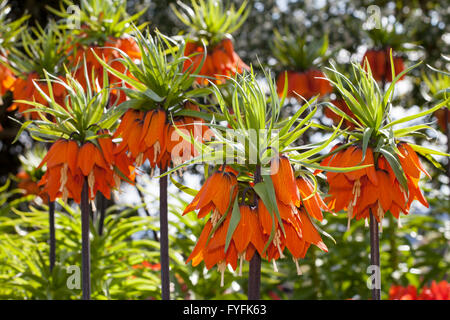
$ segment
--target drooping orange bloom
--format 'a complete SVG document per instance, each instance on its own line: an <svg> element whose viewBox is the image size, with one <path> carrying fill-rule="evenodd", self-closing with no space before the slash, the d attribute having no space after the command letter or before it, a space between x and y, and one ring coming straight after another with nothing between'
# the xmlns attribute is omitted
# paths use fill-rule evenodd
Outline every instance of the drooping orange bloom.
<svg viewBox="0 0 450 320"><path fill-rule="evenodd" d="M234 172L231 168L222 166L220 171L210 176L192 201L186 208L183 214L195 210L199 210L198 218L205 217L208 213L212 213L202 232L194 249L186 263L192 261L193 267L204 261L208 269L216 265L221 273L223 282L223 273L228 264L235 270L239 259L241 267L244 259L250 261L256 252L263 258L273 262L276 269L275 261L284 257L283 253L286 247L292 255L299 275L301 273L297 259L304 258L310 245L314 244L324 251L328 250L321 238L312 221L312 217L321 221L323 218L322 211L328 211L328 208L314 188L313 184L307 179L303 177L295 178L293 170L288 158L283 155L278 155L271 160L270 171L275 193L276 203L282 224L280 225L275 212L270 213L261 198L251 206L246 204L239 205L240 219L230 239L229 246L225 252L226 238L231 217L230 206L233 200L237 195L237 180ZM250 183L248 189L255 184ZM246 199L244 193L241 198Z"/></svg>
<svg viewBox="0 0 450 320"><path fill-rule="evenodd" d="M221 172L216 172L209 177L192 201L184 210L183 215L194 210L199 210L198 214L198 218L204 218L208 213L213 212L213 215L219 218L225 214L233 202L238 192L237 179L235 175L231 172L225 170Z"/></svg>
<svg viewBox="0 0 450 320"><path fill-rule="evenodd" d="M428 204L418 185L421 172L429 176L423 167L416 153L407 143L399 143L397 146L400 152L399 160L407 180L408 191L401 186L388 162L383 155L379 155L377 163L374 162L374 156L371 148L367 149L364 160L361 147L351 146L324 159L321 165L335 167L349 167L372 164L373 166L344 173L327 172L327 178L330 188L326 200L330 209L336 212L343 210L347 211L349 222L354 216L358 220L362 218L368 218L371 211L379 223L388 211L398 219L400 212L408 214L412 201L417 200L428 208Z"/></svg>
<svg viewBox="0 0 450 320"><path fill-rule="evenodd" d="M40 197L44 203L48 203L48 197L46 193L41 190L43 189L39 187L37 182L30 176L30 174L25 171L21 171L16 174L16 178L18 179L18 183L17 185L19 189L23 190L25 196L30 195L35 195Z"/></svg>
<svg viewBox="0 0 450 320"><path fill-rule="evenodd" d="M443 132L447 132L448 126L448 125L450 122L450 112L449 110L445 108L442 108L434 112L434 116L437 118L437 122L439 127Z"/></svg>
<svg viewBox="0 0 450 320"><path fill-rule="evenodd" d="M199 67L204 57L205 60L199 73L201 75L215 78L210 80L216 84L223 84L227 79L227 77L233 76L237 73L242 73L244 69L249 71L249 68L241 59L234 50L233 44L230 39L224 39L208 51L205 58L204 55L204 47L200 44L193 42L187 42L185 47L184 56L189 58L184 61L183 71L186 72L190 67L192 72ZM197 78L196 82L200 84L207 85L208 83L208 79L202 78Z"/></svg>
<svg viewBox="0 0 450 320"><path fill-rule="evenodd" d="M390 48L382 50L368 50L365 54L361 63L363 67L367 58L372 74L373 78L378 81L385 81L392 82L392 72L390 58ZM395 75L397 75L405 69L403 59L399 57L394 56L393 59ZM404 79L403 75L400 80Z"/></svg>
<svg viewBox="0 0 450 320"><path fill-rule="evenodd" d="M17 78L11 90L13 91L14 100L23 100L32 101L48 106L48 103L35 86L33 80L48 97L49 93L47 82L43 81L39 81L39 75L36 73L30 73L24 78ZM66 89L60 84L52 82L52 89L55 102L63 106L64 99L66 95ZM8 111L12 111L17 110L22 113L27 110L35 107L24 103L14 102L8 109ZM30 118L37 120L40 118L37 112L24 113L25 118L29 119ZM58 78L62 79L64 78L60 77Z"/></svg>
<svg viewBox="0 0 450 320"><path fill-rule="evenodd" d="M113 144L110 137L98 138L100 148L91 142L86 142L80 147L76 141L60 139L53 144L39 166L40 167L47 163L47 170L38 185L43 187L43 191L48 192L51 202L60 197L65 201L69 198L74 199L79 204L81 200L81 193L85 178L87 179L89 188L89 199L94 199L97 192L101 192L107 199L110 199L111 189L119 188L121 179L130 182L134 180L134 169L129 158L125 154L115 153Z"/></svg>
<svg viewBox="0 0 450 320"><path fill-rule="evenodd" d="M213 233L212 232L219 220L219 216L213 213L204 228L195 247L185 263L192 261L192 266L197 266L201 261L205 261L205 265L208 270L217 265L219 272L221 272L221 284L223 287L223 275L227 265L231 266L233 270L236 270L238 260L240 260L240 274L242 270L242 263L244 259L250 262L256 250L261 254L263 250L265 241L257 216L256 210L246 205L240 205L240 210L241 218L233 234L228 247L225 252L226 238L231 217L230 212Z"/></svg>
<svg viewBox="0 0 450 320"><path fill-rule="evenodd" d="M100 87L103 87L103 74L104 68L94 55L94 53L116 70L122 73L128 72L125 67L118 59L122 57L117 48L125 53L133 60L137 60L141 59L141 54L138 46L134 38L130 37L117 38L109 37L107 41L102 45L94 45L84 46L79 44L74 48L69 49L75 51L75 55L69 57L69 61L78 67L75 73L75 79L86 89L87 83L83 62L84 57L86 60L86 65L89 77L89 81L91 81L91 74L94 74L99 83ZM122 86L122 81L111 73L107 72L109 86L112 88L111 93L111 101L119 104L126 100L126 95L114 87L118 87ZM125 85L129 87L126 83Z"/></svg>
<svg viewBox="0 0 450 320"><path fill-rule="evenodd" d="M271 176L277 199L287 206L298 207L300 206L300 195L296 183L293 170L288 158L282 155L274 158L271 162Z"/></svg>
<svg viewBox="0 0 450 320"><path fill-rule="evenodd" d="M350 110L347 104L344 99L335 99L337 100L332 100L331 103L341 110L346 114L351 117L354 118L353 114ZM337 125L339 124L342 118L341 116L335 113L332 109L327 107L324 112L325 116L333 120L334 124ZM342 126L342 128L348 128L351 130L355 129L355 124L352 122L346 119L344 119Z"/></svg>
<svg viewBox="0 0 450 320"><path fill-rule="evenodd" d="M291 71L287 71L280 73L277 79L277 91L280 97L281 96L285 87L285 74L287 73L288 86L287 91L287 97L293 97L299 99L298 95L302 96L303 98L308 99L318 94L322 96L332 92L332 87L328 80L320 78L325 78L325 75L319 70L315 69L311 69L304 72Z"/></svg>
<svg viewBox="0 0 450 320"><path fill-rule="evenodd" d="M314 187L308 179L299 176L294 182L301 200L298 206L287 205L277 197L277 205L286 235L284 235L277 219L272 216L261 200L258 203L258 214L266 241L268 240L273 227L275 231L275 235L264 256L269 260L275 260L284 257L283 251L286 247L293 256L299 273L300 271L297 261L297 259L305 257L307 250L311 244L318 246L321 250L327 251L327 247L323 242L318 232L312 223L311 216L321 221L323 218L322 211L328 211L328 208L318 193L314 193Z"/></svg>
<svg viewBox="0 0 450 320"><path fill-rule="evenodd" d="M13 73L7 66L0 62L0 101L1 103L1 98L6 92L12 88L16 79L16 78ZM0 59L2 60L6 60L7 59L0 55Z"/></svg>
<svg viewBox="0 0 450 320"><path fill-rule="evenodd" d="M115 132L114 137L122 136L122 141L115 152L128 152L132 158L136 160L137 167L141 165L148 159L152 168L157 166L161 169L165 169L172 163L176 165L188 160L193 156L197 155L195 150L190 142L185 140L182 135L178 133L174 126L168 122L167 115L163 109L158 109L147 111L143 111L131 109L125 113L119 126ZM198 141L202 142L206 126L203 126L203 120L190 117L180 117L173 121L182 134L188 137L191 136ZM194 108L189 102L185 108Z"/></svg>

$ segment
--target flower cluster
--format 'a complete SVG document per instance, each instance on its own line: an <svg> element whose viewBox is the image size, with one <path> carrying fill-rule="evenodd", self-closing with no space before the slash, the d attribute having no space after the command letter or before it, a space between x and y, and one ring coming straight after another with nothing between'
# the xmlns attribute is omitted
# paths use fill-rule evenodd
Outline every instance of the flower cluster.
<svg viewBox="0 0 450 320"><path fill-rule="evenodd" d="M133 60L138 60L142 57L138 46L134 38L127 36L120 38L108 37L108 40L102 45L84 45L80 43L76 44L75 48L70 48L75 54L69 57L69 61L75 66L77 66L74 77L80 82L84 89L86 89L86 79L83 59L85 59L89 77L93 74L96 76L100 86L103 87L103 66L96 57L96 55L102 59L114 69L121 73L126 73L126 67L118 60L121 56L118 50L120 50L128 55ZM110 91L112 96L111 101L120 103L126 100L126 95L118 89L114 89ZM108 82L112 88L120 86L121 80L109 71L108 74Z"/></svg>
<svg viewBox="0 0 450 320"><path fill-rule="evenodd" d="M177 165L187 160L196 155L195 150L191 143L187 141L176 131L175 127L187 136L191 136L199 142L203 141L203 135L206 127L201 119L190 117L180 117L174 120L173 124L170 123L166 112L162 109L158 109L146 111L131 109L125 113L119 126L115 132L114 137L122 136L122 140L117 149L117 153L128 152L131 158L136 160L136 166L140 166L148 159L152 168L158 167L165 170L172 162ZM190 103L186 103L186 109L198 109L198 107Z"/></svg>
<svg viewBox="0 0 450 320"><path fill-rule="evenodd" d="M39 80L40 76L35 72L25 75L25 78L21 77L17 77L11 89L15 100L22 100L33 101L48 106L48 103L39 91L36 86L48 96L49 96L49 92L48 83ZM24 113L27 110L31 108L30 105L20 102L13 102L7 111L12 111L17 110L25 115L25 118L30 118L37 120L40 118L37 112L30 112ZM60 84L52 83L52 90L55 102L62 105L67 93L65 88ZM62 79L64 78L60 77L58 78Z"/></svg>
<svg viewBox="0 0 450 320"><path fill-rule="evenodd" d="M415 152L407 143L402 142L397 145L400 152L399 161L406 177L407 183L407 190L401 185L389 163L383 155L379 155L378 159L374 162L374 154L370 146L364 155L360 146L352 145L333 154L333 150L337 149L339 145L334 146L331 155L323 160L321 165L335 167L350 167L360 165L371 165L368 167L349 172L341 173L330 172L326 173L329 186L329 195L326 200L330 208L336 212L347 210L349 222L354 216L358 220L362 218L368 219L371 211L379 223L387 211L398 219L401 212L408 214L412 201L417 200L428 208L428 204L418 185L419 179L422 172L429 176Z"/></svg>
<svg viewBox="0 0 450 320"><path fill-rule="evenodd" d="M226 247L227 234L232 220L232 204L238 196L245 199L246 192L239 192L238 172L228 167L211 175L191 202L184 210L184 214L194 210L198 210L198 217L202 218L211 213L194 249L188 258L186 263L191 262L194 267L204 260L207 270L217 265L222 277L227 265L236 271L238 260L240 260L240 271L244 259L250 261L256 252L263 258L273 262L276 269L275 261L285 257L285 247L290 252L300 274L300 269L297 259L304 258L310 245L314 244L324 251L328 250L312 222L311 217L319 220L323 219L322 211L329 210L318 194L314 192L314 187L308 179L303 177L295 178L293 169L288 158L284 156L278 156L271 161L270 175L275 192L277 210L280 216L279 221L261 198L251 204L241 203L238 208L233 208L239 210L240 218L230 239L229 246Z"/></svg>
<svg viewBox="0 0 450 320"><path fill-rule="evenodd" d="M291 71L287 71L280 73L277 79L277 93L281 96L285 88L285 79L287 75L287 82L288 80L287 96L290 97L299 98L298 95L299 95L306 99L309 99L314 96L319 94L322 96L332 92L332 88L329 82L321 71L316 69L311 69L304 72Z"/></svg>
<svg viewBox="0 0 450 320"><path fill-rule="evenodd" d="M361 63L362 63L363 67L366 62L366 60L369 65L372 73L373 78L378 81L383 81L392 82L392 72L390 58L390 49L389 49L377 50L368 50L365 54ZM395 75L397 75L405 69L403 59L400 57L393 57L394 69ZM403 79L404 75L400 78Z"/></svg>
<svg viewBox="0 0 450 320"><path fill-rule="evenodd" d="M106 137L99 137L96 142L86 142L81 145L75 140L71 140L59 139L52 145L39 166L39 168L46 164L48 168L37 186L43 186L43 191L48 193L51 202L60 197L65 201L69 198L74 199L75 202L80 203L82 190L85 179L87 179L89 190L89 197L92 201L97 193L100 192L109 200L112 189L119 188L121 180L134 181L134 168L130 160L125 153L119 153L115 152L116 145L112 141L110 136Z"/></svg>
<svg viewBox="0 0 450 320"><path fill-rule="evenodd" d="M196 82L207 86L209 79L216 84L222 84L226 81L227 77L231 77L238 73L242 73L244 69L249 71L249 68L240 58L234 50L233 44L230 39L224 39L209 50L207 50L206 57L204 55L204 48L202 45L195 42L187 42L185 47L184 56L189 58L185 60L183 68L184 73L188 70L196 70L201 64L203 62L199 75L210 77L211 79L198 77Z"/></svg>

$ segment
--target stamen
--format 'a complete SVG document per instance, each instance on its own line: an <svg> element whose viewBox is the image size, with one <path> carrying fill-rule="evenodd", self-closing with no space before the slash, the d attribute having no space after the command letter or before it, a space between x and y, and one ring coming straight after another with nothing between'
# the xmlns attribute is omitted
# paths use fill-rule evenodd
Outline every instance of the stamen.
<svg viewBox="0 0 450 320"><path fill-rule="evenodd" d="M378 199L378 203L377 214L380 220L384 218L384 213L383 209L379 200Z"/></svg>
<svg viewBox="0 0 450 320"><path fill-rule="evenodd" d="M223 287L224 285L224 274L226 267L226 263L223 261L221 261L217 264L218 270L221 274L221 281L220 286Z"/></svg>
<svg viewBox="0 0 450 320"><path fill-rule="evenodd" d="M153 162L156 162L158 154L160 153L161 149L161 147L159 141L156 141L154 145L153 144L154 150L154 157Z"/></svg>
<svg viewBox="0 0 450 320"><path fill-rule="evenodd" d="M399 213L399 216L397 220L398 228L402 228L401 217Z"/></svg>
<svg viewBox="0 0 450 320"><path fill-rule="evenodd" d="M292 212L294 215L298 214L298 211L294 204L291 203L291 206L290 204Z"/></svg>
<svg viewBox="0 0 450 320"><path fill-rule="evenodd" d="M353 202L350 202L349 206L348 204L347 215L348 219L347 226L347 231L351 230L350 229L350 226L351 220L353 216Z"/></svg>
<svg viewBox="0 0 450 320"><path fill-rule="evenodd" d="M399 186L402 194L403 194L405 202L405 203L408 202L408 196L406 191L405 190L402 186Z"/></svg>
<svg viewBox="0 0 450 320"><path fill-rule="evenodd" d="M365 223L365 227L369 227L369 223L367 217L365 220L364 218Z"/></svg>
<svg viewBox="0 0 450 320"><path fill-rule="evenodd" d="M62 198L63 202L67 204L68 196L68 190L65 186L62 191Z"/></svg>
<svg viewBox="0 0 450 320"><path fill-rule="evenodd" d="M62 192L63 192L64 189L68 179L67 173L68 169L68 165L67 163L63 163L65 164L61 167L60 174L61 172L60 182L60 186L59 191Z"/></svg>
<svg viewBox="0 0 450 320"><path fill-rule="evenodd" d="M280 258L284 258L285 257L282 251L280 246L281 244L281 235L280 230L278 230L274 237L273 242L274 246L276 246L279 252Z"/></svg>
<svg viewBox="0 0 450 320"><path fill-rule="evenodd" d="M94 197L94 190L95 178L94 173L95 172L91 171L88 176L88 185L91 193L91 197Z"/></svg>
<svg viewBox="0 0 450 320"><path fill-rule="evenodd" d="M238 255L240 263L239 268L239 276L242 276L242 272L243 262L245 254L245 252L242 253Z"/></svg>
<svg viewBox="0 0 450 320"><path fill-rule="evenodd" d="M217 224L221 217L221 216L218 210L216 209L218 208L215 208L212 215L211 214L211 219L212 227L214 228L216 224Z"/></svg>
<svg viewBox="0 0 450 320"><path fill-rule="evenodd" d="M95 202L95 198L94 200L90 200L91 208L92 208L92 212L96 212L97 211Z"/></svg>
<svg viewBox="0 0 450 320"><path fill-rule="evenodd" d="M277 273L279 272L277 266L275 259L272 259L274 272L278 272Z"/></svg>
<svg viewBox="0 0 450 320"><path fill-rule="evenodd" d="M136 166L138 166L138 167L142 165L144 161L144 155L141 151L141 154L140 152L136 158Z"/></svg>
<svg viewBox="0 0 450 320"><path fill-rule="evenodd" d="M361 184L359 179L357 180L356 180L353 186L352 194L354 195L353 204L354 207L356 204L357 198L360 197L361 193Z"/></svg>
<svg viewBox="0 0 450 320"><path fill-rule="evenodd" d="M292 257L292 258L295 263L297 271L297 275L302 275L302 272L298 263L298 260L296 258Z"/></svg>

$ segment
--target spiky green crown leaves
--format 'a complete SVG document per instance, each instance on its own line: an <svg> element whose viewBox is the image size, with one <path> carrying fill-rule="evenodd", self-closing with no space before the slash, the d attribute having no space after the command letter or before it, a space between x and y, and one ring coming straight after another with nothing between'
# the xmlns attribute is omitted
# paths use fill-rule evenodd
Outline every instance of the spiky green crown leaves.
<svg viewBox="0 0 450 320"><path fill-rule="evenodd" d="M127 4L127 0L81 0L79 5L70 0L62 0L59 9L47 7L48 10L62 19L59 22L61 29L70 29L74 37L73 41L87 45L103 45L110 37L119 38L133 31L133 26L141 16L145 13L145 9L131 16L126 12ZM137 27L140 29L144 28L147 22Z"/></svg>
<svg viewBox="0 0 450 320"><path fill-rule="evenodd" d="M212 106L213 113L211 123L207 124L213 134L214 140L201 143L180 134L194 145L201 155L174 168L168 174L190 164L203 162L226 163L242 174L243 178L248 177L255 172L256 165L261 165L263 169L268 169L271 159L280 154L288 154L291 160L307 171L320 168L331 171L340 172L355 170L355 168L321 168L312 157L327 147L339 133L336 128L332 129L332 134L326 141L295 147L291 145L303 135L305 131L315 125L312 119L318 108L315 97L308 101L291 117L287 119L281 119L281 111L286 94L286 90L280 99L277 93L274 80L269 72L264 71L264 78L258 80L252 70L228 79L232 90L230 99L225 99L222 91L214 83L208 90L212 91L218 106ZM225 159L233 159L232 164Z"/></svg>
<svg viewBox="0 0 450 320"><path fill-rule="evenodd" d="M129 73L127 74L122 73L112 68L97 56L98 61L111 73L125 82L130 88L120 88L126 93L129 99L121 105L124 107L145 110L149 110L161 108L171 112L175 116L178 112L183 110L183 105L187 100L210 93L203 88L193 90L192 86L201 67L201 64L195 71L192 66L184 72L183 67L185 60L189 58L183 56L184 48L184 44L179 44L169 37L165 36L158 32L153 36L147 31L145 37L139 30L135 29L137 43L141 53L142 59L138 64L124 52L119 49L115 49L120 53L121 58L117 59L125 66Z"/></svg>
<svg viewBox="0 0 450 320"><path fill-rule="evenodd" d="M46 71L54 75L62 75L64 72L64 66L67 62L69 43L67 34L58 28L55 22L51 20L48 24L45 29L39 26L30 28L23 32L21 37L21 41L22 48L12 48L8 58L11 67L18 76L31 73L37 73L40 78L44 78Z"/></svg>
<svg viewBox="0 0 450 320"><path fill-rule="evenodd" d="M434 72L428 74L424 73L422 75L422 79L428 88L431 95L424 93L425 98L428 100L442 100L450 97L450 72L448 71L440 70L428 65L426 66ZM443 57L446 61L450 61L450 57L447 57L443 55ZM450 108L450 105L446 106Z"/></svg>
<svg viewBox="0 0 450 320"><path fill-rule="evenodd" d="M421 62L408 68L396 76L391 49L390 59L393 80L385 92L379 87L377 82L373 79L370 66L353 63L353 71L354 79L350 79L345 75L339 72L333 64L328 70L334 74L330 81L335 87L348 106L353 116L348 115L330 103L324 102L331 109L345 119L355 124L355 129L351 131L347 130L343 133L348 139L350 144L357 143L362 146L363 152L370 146L375 153L383 154L388 161L402 186L407 190L406 179L398 158L399 152L397 148L397 143L407 137L418 136L428 138L426 130L434 130L426 124L405 126L406 123L428 115L434 112L450 101L450 98L429 109L423 111L419 113L403 117L395 120L391 118L392 101L396 83L403 75L419 65ZM417 152L430 159L432 154L448 156L448 154L409 143L411 147Z"/></svg>
<svg viewBox="0 0 450 320"><path fill-rule="evenodd" d="M0 54L4 54L17 44L19 38L21 33L25 30L26 26L25 22L29 17L29 15L24 15L20 18L11 22L8 18L11 8L8 4L8 0L1 0L0 3Z"/></svg>
<svg viewBox="0 0 450 320"><path fill-rule="evenodd" d="M179 20L189 28L190 38L200 43L203 41L209 46L214 46L226 37L230 37L232 33L236 31L244 23L250 12L250 8L247 5L247 1L243 1L242 5L236 10L233 4L225 6L222 1L214 0L191 0L191 7L180 1L176 1L181 10L172 4L171 5L172 10Z"/></svg>
<svg viewBox="0 0 450 320"><path fill-rule="evenodd" d="M40 120L30 120L23 123L16 137L14 143L25 129L28 131L32 138L38 141L49 142L53 142L62 138L76 140L82 143L86 141L93 141L102 135L97 133L102 129L112 130L117 124L118 119L122 116L125 110L117 107L109 107L109 99L110 91L108 87L108 79L106 71L104 71L103 78L103 87L99 86L94 74L90 77L85 63L84 66L85 79L90 79L86 85L86 90L68 71L63 80L46 72L45 77L48 88L48 95L35 83L36 88L42 96L48 102L48 106L36 102L21 100L17 102L29 105L34 107L23 112L35 112L39 114ZM62 105L56 102L53 93L53 84L57 84L63 86L67 93Z"/></svg>
<svg viewBox="0 0 450 320"><path fill-rule="evenodd" d="M307 39L305 35L293 33L286 28L282 35L278 30L274 30L274 39L271 45L272 53L284 68L300 71L304 71L312 67L316 67L323 63L327 58L326 54L328 47L328 36L326 35L316 39Z"/></svg>

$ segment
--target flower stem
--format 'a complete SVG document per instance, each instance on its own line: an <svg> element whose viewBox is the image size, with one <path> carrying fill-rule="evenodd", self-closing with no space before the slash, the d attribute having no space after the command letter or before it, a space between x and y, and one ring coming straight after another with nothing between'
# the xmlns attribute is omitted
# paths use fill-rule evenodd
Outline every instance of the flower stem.
<svg viewBox="0 0 450 320"><path fill-rule="evenodd" d="M258 252L256 250L250 262L249 268L248 291L248 300L259 300L260 298L261 271L261 258ZM261 169L260 165L257 165L254 180L255 184L261 181Z"/></svg>
<svg viewBox="0 0 450 320"><path fill-rule="evenodd" d="M170 289L169 266L169 259L168 236L168 202L167 204L168 182L167 175L160 178L160 244L160 249L161 271L161 296L163 300L170 300ZM164 174L165 170L161 170L160 174Z"/></svg>
<svg viewBox="0 0 450 320"><path fill-rule="evenodd" d="M371 210L370 211L370 220L369 224L370 234L370 260L371 266L376 266L376 277L381 277L380 264L380 251L379 234L379 230L378 223L376 219ZM372 300L381 300L381 288L377 287L377 280L375 280L375 284L372 289Z"/></svg>
<svg viewBox="0 0 450 320"><path fill-rule="evenodd" d="M89 234L90 216L89 193L89 188L87 178L85 178L82 190L81 199L81 217L82 239L82 300L90 300L91 289L90 268L90 251Z"/></svg>
<svg viewBox="0 0 450 320"><path fill-rule="evenodd" d="M49 203L48 201L49 211L49 247L50 245L49 252L49 257L50 271L51 273L53 269L55 264L56 256L56 250L55 229L55 204L52 200L51 202L49 196Z"/></svg>

